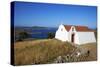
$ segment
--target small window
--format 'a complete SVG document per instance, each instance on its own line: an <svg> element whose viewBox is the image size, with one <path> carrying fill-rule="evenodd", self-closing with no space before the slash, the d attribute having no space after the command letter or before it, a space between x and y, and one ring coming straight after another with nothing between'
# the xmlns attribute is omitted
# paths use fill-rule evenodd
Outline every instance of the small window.
<svg viewBox="0 0 100 67"><path fill-rule="evenodd" d="M74 31L74 28L72 28L72 31Z"/></svg>
<svg viewBox="0 0 100 67"><path fill-rule="evenodd" d="M63 29L60 30L63 31Z"/></svg>

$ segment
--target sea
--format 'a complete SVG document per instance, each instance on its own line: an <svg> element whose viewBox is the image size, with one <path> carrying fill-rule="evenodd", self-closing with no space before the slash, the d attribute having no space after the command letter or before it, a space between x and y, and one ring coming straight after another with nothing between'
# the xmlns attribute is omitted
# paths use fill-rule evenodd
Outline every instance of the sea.
<svg viewBox="0 0 100 67"><path fill-rule="evenodd" d="M49 28L47 29L36 29L32 30L32 32L30 37L32 38L36 38L43 39L48 37L48 33L54 33L55 35L57 28Z"/></svg>

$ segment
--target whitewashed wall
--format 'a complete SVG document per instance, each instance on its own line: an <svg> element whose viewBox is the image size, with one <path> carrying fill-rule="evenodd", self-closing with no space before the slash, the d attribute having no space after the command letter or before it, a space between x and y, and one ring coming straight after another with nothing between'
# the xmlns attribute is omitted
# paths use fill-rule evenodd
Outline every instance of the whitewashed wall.
<svg viewBox="0 0 100 67"><path fill-rule="evenodd" d="M77 32L74 26L72 26L69 32L66 31L65 27L61 24L56 32L55 38L62 41L67 41L71 42L71 37L73 33L75 34L74 39L74 43L76 44L80 44L78 45L88 43L96 42L96 38L95 37L94 32ZM72 31L72 28L74 27L74 31ZM61 30L62 29L64 30Z"/></svg>
<svg viewBox="0 0 100 67"><path fill-rule="evenodd" d="M60 40L63 41L67 41L68 39L68 33L63 25L62 26L61 24L56 32L55 38ZM63 29L62 31L60 30Z"/></svg>
<svg viewBox="0 0 100 67"><path fill-rule="evenodd" d="M68 41L71 42L71 38L73 33L75 34L74 37L74 42L75 44L79 44L79 40L78 35L74 26L72 26L68 34ZM72 28L74 28L74 31L72 31Z"/></svg>
<svg viewBox="0 0 100 67"><path fill-rule="evenodd" d="M77 44L83 44L87 43L96 42L96 38L95 37L94 32L77 32L79 40L79 43Z"/></svg>

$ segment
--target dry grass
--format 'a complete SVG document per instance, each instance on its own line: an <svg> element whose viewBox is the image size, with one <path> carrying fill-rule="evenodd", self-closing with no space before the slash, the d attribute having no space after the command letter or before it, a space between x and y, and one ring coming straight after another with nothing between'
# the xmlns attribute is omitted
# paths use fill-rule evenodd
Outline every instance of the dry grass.
<svg viewBox="0 0 100 67"><path fill-rule="evenodd" d="M86 58L82 60L85 61L93 61L97 60L97 43L87 43L89 44L85 44L78 46L81 48L85 50L89 50L90 52L89 56L88 57L84 57Z"/></svg>
<svg viewBox="0 0 100 67"><path fill-rule="evenodd" d="M14 56L15 58L14 57L15 61L15 65L19 65L34 64L44 64L50 62L55 58L59 56L65 55L69 53L74 49L76 48L69 43L67 42L62 42L55 39L44 39L42 40L29 41L17 42L15 43L14 48L14 54L15 52Z"/></svg>
<svg viewBox="0 0 100 67"><path fill-rule="evenodd" d="M39 64L52 63L56 57L57 58L59 56L66 56L68 54L70 55L71 54L76 51L73 51L77 48L71 45L73 44L66 42L62 42L58 40L54 39L40 39L42 40L29 41L15 42L14 47L14 53L15 53L14 55L15 59L14 57L15 61L15 65L20 65L35 64ZM83 51L89 50L90 52L89 56L86 56L86 54L84 54L78 57L79 58L74 57L76 58L73 57L68 60L70 62L89 61L97 60L97 44L95 43L89 43L87 44L79 45L78 47L81 49L85 50Z"/></svg>

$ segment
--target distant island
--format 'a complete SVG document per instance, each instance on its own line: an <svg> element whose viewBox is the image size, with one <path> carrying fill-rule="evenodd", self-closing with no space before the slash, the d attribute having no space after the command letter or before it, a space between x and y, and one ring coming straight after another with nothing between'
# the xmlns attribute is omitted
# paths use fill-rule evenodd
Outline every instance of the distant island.
<svg viewBox="0 0 100 67"><path fill-rule="evenodd" d="M47 29L48 27L36 26L32 26L33 29Z"/></svg>

